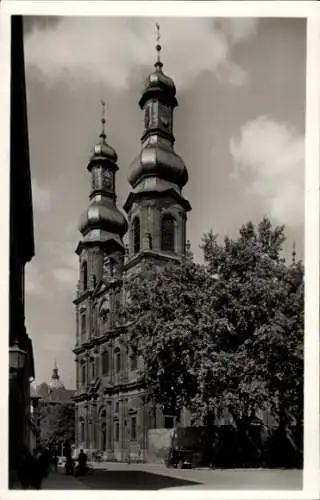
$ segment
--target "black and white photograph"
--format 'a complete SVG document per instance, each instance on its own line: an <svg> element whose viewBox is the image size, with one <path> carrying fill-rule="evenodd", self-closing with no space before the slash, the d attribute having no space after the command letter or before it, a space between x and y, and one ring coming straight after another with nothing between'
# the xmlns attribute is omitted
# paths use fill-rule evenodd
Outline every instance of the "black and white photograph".
<svg viewBox="0 0 320 500"><path fill-rule="evenodd" d="M10 198L8 456L8 489L13 490L156 490L162 492L216 490L302 491L305 460L304 421L305 375L305 220L307 53L307 18L301 17L260 16L258 7L256 16L185 16L181 4L177 15L77 15L17 14L10 16Z"/></svg>

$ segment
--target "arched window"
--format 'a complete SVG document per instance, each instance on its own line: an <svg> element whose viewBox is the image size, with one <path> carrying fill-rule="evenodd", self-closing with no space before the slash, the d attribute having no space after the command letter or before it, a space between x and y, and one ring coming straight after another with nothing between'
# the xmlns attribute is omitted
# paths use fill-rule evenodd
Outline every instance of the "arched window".
<svg viewBox="0 0 320 500"><path fill-rule="evenodd" d="M103 351L102 356L102 374L104 375L108 375L109 371L109 355L108 351Z"/></svg>
<svg viewBox="0 0 320 500"><path fill-rule="evenodd" d="M161 249L164 251L174 252L175 226L175 221L174 217L168 214L163 216L161 227Z"/></svg>
<svg viewBox="0 0 320 500"><path fill-rule="evenodd" d="M135 217L132 224L132 230L133 246L134 254L138 253L140 249L140 219L137 217Z"/></svg>
<svg viewBox="0 0 320 500"><path fill-rule="evenodd" d="M85 260L82 265L82 274L83 290L86 290L88 285L88 276L87 267L87 263Z"/></svg>

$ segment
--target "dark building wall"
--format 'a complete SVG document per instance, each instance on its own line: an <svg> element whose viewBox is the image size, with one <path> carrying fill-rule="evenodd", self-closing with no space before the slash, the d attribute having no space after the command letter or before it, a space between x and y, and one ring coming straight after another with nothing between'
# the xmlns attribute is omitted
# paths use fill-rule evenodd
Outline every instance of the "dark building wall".
<svg viewBox="0 0 320 500"><path fill-rule="evenodd" d="M22 444L29 445L30 416L29 379L34 376L34 368L32 343L26 331L25 324L24 269L25 265L34 255L33 217L28 136L23 38L23 22L21 16L13 16L11 26L11 126L10 159L10 267L9 290L9 345L13 346L16 342L26 354L24 366L18 373L14 374L9 366L10 381L9 402L10 421L9 430L9 443L10 471L16 468L19 458Z"/></svg>

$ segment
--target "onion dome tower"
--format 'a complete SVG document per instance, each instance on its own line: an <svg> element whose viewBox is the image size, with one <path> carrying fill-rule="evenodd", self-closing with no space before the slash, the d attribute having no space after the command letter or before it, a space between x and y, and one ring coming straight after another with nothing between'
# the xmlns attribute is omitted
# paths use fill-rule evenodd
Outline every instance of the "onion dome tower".
<svg viewBox="0 0 320 500"><path fill-rule="evenodd" d="M79 256L81 269L79 290L80 294L90 288L94 287L96 283L102 279L104 259L114 254L124 254L124 244L122 238L127 230L127 222L124 216L118 209L116 205L115 180L115 175L118 169L116 151L107 143L105 131L105 104L102 100L102 129L98 143L94 147L87 168L91 175L91 190L88 207L82 215L80 219L79 229L82 235L82 239L78 245L76 252Z"/></svg>
<svg viewBox="0 0 320 500"><path fill-rule="evenodd" d="M160 57L161 50L159 25L157 25L157 37L155 70L149 74L146 80L139 103L140 108L144 111L144 130L141 140L141 151L130 165L128 179L132 189L124 206L129 218L129 262L136 259L142 253L150 252L159 259L165 260L176 259L185 254L187 212L192 209L189 203L182 195L182 189L188 181L188 173L184 162L174 149L173 120L173 111L178 104L175 85L172 79L163 72L163 64Z"/></svg>
<svg viewBox="0 0 320 500"><path fill-rule="evenodd" d="M49 390L56 389L65 389L65 387L63 383L60 379L56 362L55 360L53 371L52 369L52 373L51 380L47 383Z"/></svg>

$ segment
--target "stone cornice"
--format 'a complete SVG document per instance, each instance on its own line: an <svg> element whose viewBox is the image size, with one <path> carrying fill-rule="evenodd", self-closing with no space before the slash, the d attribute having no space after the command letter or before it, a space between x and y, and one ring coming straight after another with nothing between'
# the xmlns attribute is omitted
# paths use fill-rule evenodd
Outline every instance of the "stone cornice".
<svg viewBox="0 0 320 500"><path fill-rule="evenodd" d="M117 337L124 333L126 333L127 327L125 324L124 326L120 326L114 329L109 331L104 335L100 337L96 337L92 338L85 342L80 345L74 347L73 352L75 354L80 354L89 350L95 347L105 343L109 340Z"/></svg>
<svg viewBox="0 0 320 500"><path fill-rule="evenodd" d="M181 260L181 256L176 255L172 255L165 253L147 249L149 250L142 250L131 259L126 262L123 267L125 271L129 270L137 264L141 262L145 257L150 258L150 257L160 261L171 262L178 262Z"/></svg>
<svg viewBox="0 0 320 500"><path fill-rule="evenodd" d="M102 392L104 396L111 396L116 393L125 393L136 389L140 389L144 387L144 381L142 377L141 377L133 381L122 383L111 385L113 384L107 384L109 385L102 387L100 385L97 392L93 386L89 387L84 390L80 390L72 397L73 401L78 402L87 401L92 399L97 400L102 394Z"/></svg>
<svg viewBox="0 0 320 500"><path fill-rule="evenodd" d="M134 201L149 198L162 198L168 196L172 196L187 212L191 210L191 206L188 200L187 200L174 189L170 188L162 191L156 190L145 191L137 192L130 192L128 197L123 207L123 208L127 214L129 212Z"/></svg>

